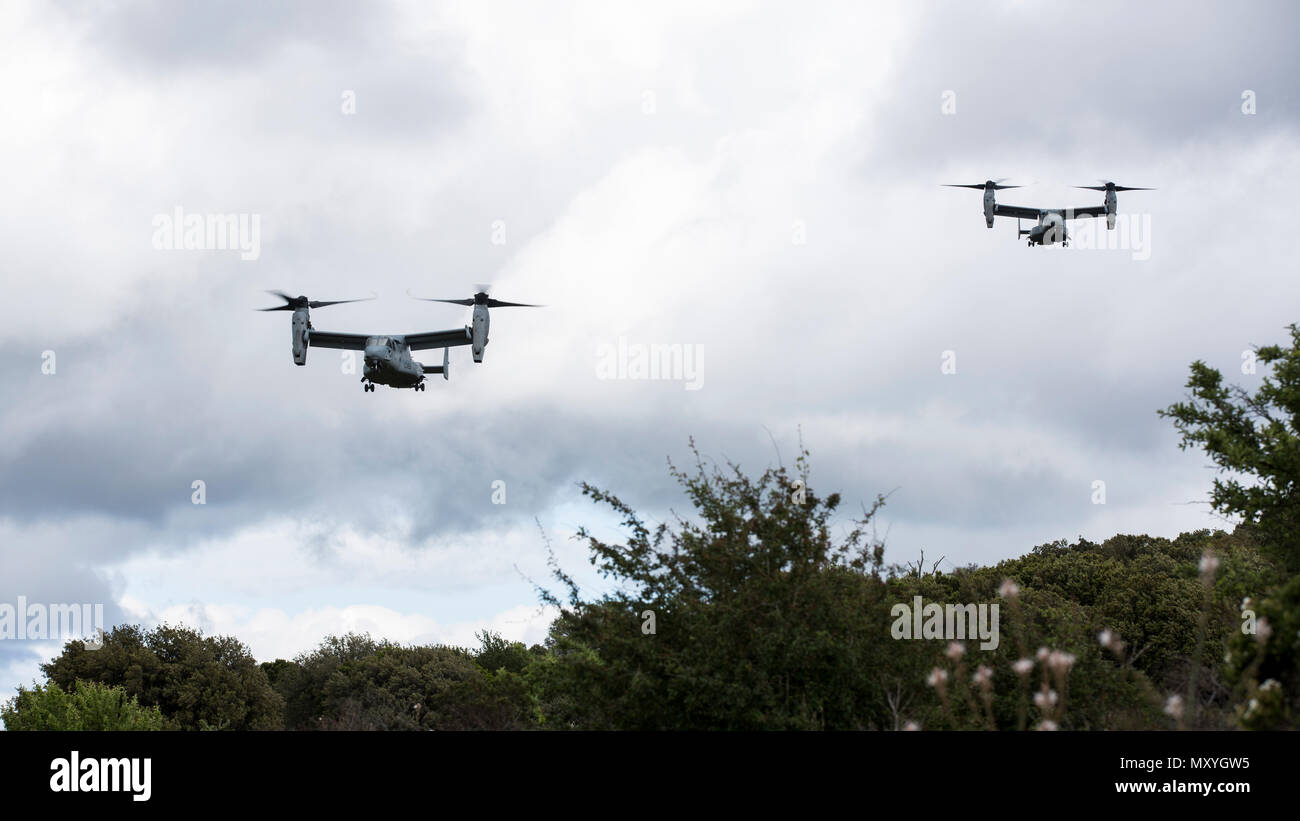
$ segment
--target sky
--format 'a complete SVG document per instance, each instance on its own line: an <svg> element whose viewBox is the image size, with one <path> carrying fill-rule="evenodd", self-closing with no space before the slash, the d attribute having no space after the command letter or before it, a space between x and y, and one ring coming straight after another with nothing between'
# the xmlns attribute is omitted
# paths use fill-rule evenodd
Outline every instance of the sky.
<svg viewBox="0 0 1300 821"><path fill-rule="evenodd" d="M101 603L107 625L177 623L244 640L258 659L290 658L348 630L405 643L474 644L481 629L531 643L546 637L547 544L592 597L608 589L573 534L583 525L612 538L618 523L581 496L580 481L610 489L653 522L687 511L668 464L689 465L691 436L704 456L757 474L809 448L813 489L844 496L843 522L880 493L891 493L878 521L890 562L943 558L941 569L998 562L1054 540L1231 527L1204 504L1214 472L1155 411L1184 398L1189 363L1201 358L1249 389L1267 372L1243 373L1245 351L1284 340L1300 291L1290 241L1300 169L1294 3L553 3L137 2L0 4L0 272L0 602ZM496 298L546 306L495 310L483 363L454 348L449 383L434 377L426 391L363 390L340 351L311 349L305 368L292 363L288 313L262 313L272 288L321 300L379 298L312 311L318 330L397 334L464 326L470 310L407 297L468 298L482 282ZM1007 219L985 228L980 192L941 186L995 178L1025 187L999 193L999 202L1046 207L1099 205L1098 178L1156 190L1120 193L1117 231L1074 222L1072 247L1026 248ZM176 214L236 216L248 231L223 247L169 248L159 230ZM59 642L0 639L0 697L36 679ZM679 345L687 368L648 380L616 360Z"/></svg>

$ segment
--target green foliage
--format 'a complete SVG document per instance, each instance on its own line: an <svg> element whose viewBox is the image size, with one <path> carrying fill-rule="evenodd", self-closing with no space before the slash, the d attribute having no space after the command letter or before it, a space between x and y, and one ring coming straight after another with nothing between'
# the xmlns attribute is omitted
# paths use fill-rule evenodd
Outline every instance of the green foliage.
<svg viewBox="0 0 1300 821"><path fill-rule="evenodd" d="M661 524L652 532L629 506L608 492L583 484L583 494L619 513L628 536L624 544L609 544L582 530L600 573L619 582L618 591L598 601L583 602L570 578L558 569L555 576L568 588L569 602L551 629L552 659L534 671L550 726L638 729L801 729L881 727L893 721L879 678L889 678L887 616L880 576L881 546L867 541L865 527L883 498L840 538L833 537L831 518L841 502L837 494L822 499L807 488L806 453L796 461L797 477L780 466L751 480L736 465L708 470L696 451L696 468L691 474L669 467L695 508L696 519ZM646 610L654 612L655 633L644 632Z"/></svg>
<svg viewBox="0 0 1300 821"><path fill-rule="evenodd" d="M294 662L281 659L277 659L272 662L264 662L259 665L260 668L265 675L269 684L274 688L281 679L297 670L297 666Z"/></svg>
<svg viewBox="0 0 1300 821"><path fill-rule="evenodd" d="M1215 511L1244 518L1243 530L1281 563L1280 573L1258 566L1230 569L1219 587L1251 603L1241 610L1257 610L1264 626L1262 635L1233 635L1226 665L1226 677L1240 701L1237 712L1241 726L1250 729L1293 728L1300 713L1300 654L1297 650L1300 604L1300 551L1300 326L1291 324L1291 347L1272 345L1256 349L1257 360L1272 369L1253 395L1238 386L1224 387L1222 375L1199 360L1191 364L1190 399L1158 412L1172 421L1183 436L1179 447L1200 446L1222 474L1214 480L1211 501Z"/></svg>
<svg viewBox="0 0 1300 821"><path fill-rule="evenodd" d="M953 585L939 594L961 602L991 596L1001 579L1011 579L1022 589L1017 606L1023 617L1004 620L1002 632L1014 642L1020 658L1033 658L1040 645L1065 650L1077 657L1069 677L1070 705L1060 726L1067 729L1130 729L1172 726L1174 719L1164 717L1160 709L1168 695L1190 696L1202 708L1185 723L1208 728L1226 726L1231 718L1231 690L1220 666L1224 650L1240 622L1236 607L1243 589L1264 590L1276 579L1276 568L1260 557L1249 528L1232 533L1200 531L1169 539L1122 534L1099 544L1084 540L1072 545L1062 541L1036 547L1029 554L988 568L977 568L942 577ZM1220 562L1208 591L1198 562L1208 549ZM1102 648L1097 637L1108 630L1126 642L1122 655ZM1004 717L1008 711L999 687L999 712Z"/></svg>
<svg viewBox="0 0 1300 821"><path fill-rule="evenodd" d="M1300 569L1300 351L1300 325L1290 325L1292 347L1273 345L1257 348L1257 361L1272 367L1272 373L1263 377L1258 391L1253 395L1239 386L1224 386L1222 374L1199 360L1192 363L1187 387L1192 391L1189 400L1159 411L1160 416L1170 418L1183 437L1179 447L1200 446L1224 475L1215 478L1210 500L1215 510L1227 515L1238 515L1258 525L1267 542L1292 573Z"/></svg>
<svg viewBox="0 0 1300 821"><path fill-rule="evenodd" d="M806 453L799 458L799 482L778 468L751 480L734 465L708 470L698 456L692 474L669 468L693 504L695 516L650 529L629 506L610 493L584 484L584 494L620 514L627 540L613 545L582 531L598 571L617 582L614 593L584 602L571 578L557 568L554 573L570 597L552 628L548 655L527 668L545 727L644 729L898 729L909 720L934 729L1024 728L1047 723L1065 729L1153 729L1177 726L1224 727L1232 720L1231 692L1218 662L1237 625L1235 596L1271 585L1277 570L1258 554L1250 528L1232 534L1202 531L1170 539L1120 535L1101 544L1056 542L994 567L925 573L922 564L882 571L883 545L865 540L865 529L883 498L839 540L832 538L831 518L839 497L820 498L807 487ZM916 596L928 603L1001 604L1001 641L996 649L980 650L972 640L950 659L945 641L892 639L890 608ZM1168 695L1186 693L1197 707L1177 719L1163 710ZM1219 558L1218 574L1205 578L1197 566L1207 549ZM1124 651L1115 653L1097 640L1103 629L1123 637ZM646 609L655 612L655 633L641 630ZM925 685L935 668L947 675L943 687ZM1004 598L998 590L1008 578L1020 589ZM1056 650L1060 670L1038 656ZM1056 701L1031 702L1040 689ZM1029 667L1019 675L1012 665L1024 658Z"/></svg>
<svg viewBox="0 0 1300 821"><path fill-rule="evenodd" d="M515 649L495 638L490 649L503 654L510 660L495 670L484 670L468 650L443 646L405 647L357 634L327 638L317 650L299 657L277 680L277 688L284 698L286 726L292 729L408 730L522 729L531 726L535 719L532 698L524 678L512 669Z"/></svg>
<svg viewBox="0 0 1300 821"><path fill-rule="evenodd" d="M104 647L94 651L80 641L68 641L61 655L41 667L48 679L66 690L82 679L120 687L142 705L160 708L169 729L198 730L218 727L232 729L275 729L280 726L282 703L244 644L231 637L205 637L193 629L164 625L147 631L138 626L125 624L104 635Z"/></svg>
<svg viewBox="0 0 1300 821"><path fill-rule="evenodd" d="M323 721L326 712L325 685L339 669L352 662L374 654L379 645L367 635L349 634L342 636L330 636L312 653L302 655L276 672L275 689L284 701L284 726L288 729L317 729Z"/></svg>
<svg viewBox="0 0 1300 821"><path fill-rule="evenodd" d="M1238 630L1232 640L1227 660L1228 677L1244 691L1238 711L1242 726L1248 729L1295 729L1300 715L1300 576L1296 576L1264 599L1243 601L1243 608L1255 611L1256 621L1254 634Z"/></svg>
<svg viewBox="0 0 1300 821"><path fill-rule="evenodd" d="M2 712L13 727L116 727L123 722L201 730L262 728L379 730L554 729L905 729L1059 729L1288 728L1300 713L1300 583L1260 550L1278 545L1277 511L1228 533L1204 530L1169 539L1120 534L1103 543L1055 541L991 567L967 567L944 573L921 562L884 566L884 545L867 534L884 497L845 522L838 495L820 496L808 486L808 453L801 452L792 472L778 466L752 478L735 465L706 464L693 447L694 470L669 469L690 502L691 513L651 527L628 505L608 491L583 484L584 495L621 516L622 540L608 543L582 528L593 566L615 585L606 596L585 601L576 583L551 560L568 601L541 590L544 601L561 608L544 647L529 647L484 630L477 650L443 646L403 646L357 634L327 637L313 652L256 666L240 642L180 628L118 627L97 651L73 641L45 669L50 685L21 693ZM985 650L974 635L958 646L943 640L894 638L895 606L923 603L1000 606L999 642ZM1258 611L1261 633L1242 634L1243 610Z"/></svg>
<svg viewBox="0 0 1300 821"><path fill-rule="evenodd" d="M157 707L141 707L136 698L128 695L123 687L105 685L91 681L78 681L69 693L51 681L28 689L20 687L17 695L0 707L0 717L6 729L12 731L120 731L163 730L164 718Z"/></svg>
<svg viewBox="0 0 1300 821"><path fill-rule="evenodd" d="M522 673L535 656L523 643L506 641L498 633L484 631L475 635L480 639L481 647L474 660L486 671L495 671L503 669L516 674Z"/></svg>

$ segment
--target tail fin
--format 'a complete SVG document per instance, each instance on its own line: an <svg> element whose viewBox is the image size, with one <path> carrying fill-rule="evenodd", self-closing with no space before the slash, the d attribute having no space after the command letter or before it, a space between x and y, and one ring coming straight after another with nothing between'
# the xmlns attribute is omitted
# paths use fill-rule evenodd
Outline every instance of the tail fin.
<svg viewBox="0 0 1300 821"><path fill-rule="evenodd" d="M444 363L440 366L422 365L423 373L428 374L442 374L445 380L449 381L449 348L444 348Z"/></svg>

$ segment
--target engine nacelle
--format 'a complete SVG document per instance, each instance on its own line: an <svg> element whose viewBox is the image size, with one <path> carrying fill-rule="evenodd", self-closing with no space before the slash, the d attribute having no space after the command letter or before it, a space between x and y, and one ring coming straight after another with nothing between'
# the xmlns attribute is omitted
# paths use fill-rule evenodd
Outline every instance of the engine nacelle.
<svg viewBox="0 0 1300 821"><path fill-rule="evenodd" d="M986 187L984 195L984 215L987 227L992 228L994 224L995 198L995 191L990 187Z"/></svg>
<svg viewBox="0 0 1300 821"><path fill-rule="evenodd" d="M1108 231L1114 229L1116 221L1117 203L1117 196L1113 188L1109 188L1106 193L1105 199L1106 217Z"/></svg>
<svg viewBox="0 0 1300 821"><path fill-rule="evenodd" d="M303 308L294 311L292 319L292 351L295 364L301 366L306 364L307 350L309 346L309 338L310 328L309 313L307 309Z"/></svg>
<svg viewBox="0 0 1300 821"><path fill-rule="evenodd" d="M474 304L471 334L471 346L473 359L477 364L482 362L484 350L488 341L489 316L487 306L482 304Z"/></svg>

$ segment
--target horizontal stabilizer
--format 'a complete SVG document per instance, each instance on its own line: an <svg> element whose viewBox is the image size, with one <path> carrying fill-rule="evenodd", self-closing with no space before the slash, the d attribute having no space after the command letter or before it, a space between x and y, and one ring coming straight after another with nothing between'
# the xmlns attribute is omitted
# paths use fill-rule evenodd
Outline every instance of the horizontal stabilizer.
<svg viewBox="0 0 1300 821"><path fill-rule="evenodd" d="M422 365L423 374L442 374L445 380L449 380L449 349L444 347L444 360L443 364L439 366L429 365Z"/></svg>

